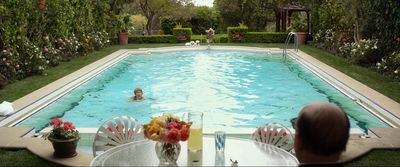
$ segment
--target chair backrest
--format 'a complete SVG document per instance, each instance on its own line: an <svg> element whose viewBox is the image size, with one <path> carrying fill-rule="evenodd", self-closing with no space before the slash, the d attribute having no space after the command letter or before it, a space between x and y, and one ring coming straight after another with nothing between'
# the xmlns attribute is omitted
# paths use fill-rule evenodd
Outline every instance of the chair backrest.
<svg viewBox="0 0 400 167"><path fill-rule="evenodd" d="M251 136L251 138L257 142L259 142L275 146L283 149L289 152L294 148L294 139L293 135L289 129L282 125L278 123L269 123L261 127L258 127L255 131Z"/></svg>
<svg viewBox="0 0 400 167"><path fill-rule="evenodd" d="M141 124L137 120L132 117L128 116L123 116L119 117L116 117L107 121L100 126L98 130L94 139L93 146L93 155L94 157L103 152L113 147L123 144L131 142L138 138L139 134L143 134Z"/></svg>

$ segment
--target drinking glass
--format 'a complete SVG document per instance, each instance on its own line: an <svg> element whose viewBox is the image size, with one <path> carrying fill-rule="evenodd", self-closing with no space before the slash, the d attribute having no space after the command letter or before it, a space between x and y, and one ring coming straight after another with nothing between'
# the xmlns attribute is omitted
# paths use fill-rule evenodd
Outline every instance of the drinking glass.
<svg viewBox="0 0 400 167"><path fill-rule="evenodd" d="M214 166L226 166L225 163L225 156L224 152L215 152L215 157Z"/></svg>
<svg viewBox="0 0 400 167"><path fill-rule="evenodd" d="M215 140L215 148L216 152L224 152L225 148L225 143L226 135L224 131L216 131L214 136Z"/></svg>
<svg viewBox="0 0 400 167"><path fill-rule="evenodd" d="M203 124L203 113L201 112L190 112L186 115L188 115L188 121L192 122L192 124L190 128L190 133L188 141L188 150L194 152L202 150L203 144L202 132Z"/></svg>

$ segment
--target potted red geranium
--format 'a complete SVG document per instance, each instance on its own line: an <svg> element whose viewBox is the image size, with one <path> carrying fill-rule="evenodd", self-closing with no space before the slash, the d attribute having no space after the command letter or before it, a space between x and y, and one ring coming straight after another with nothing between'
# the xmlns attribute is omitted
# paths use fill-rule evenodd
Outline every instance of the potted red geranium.
<svg viewBox="0 0 400 167"><path fill-rule="evenodd" d="M53 147L55 152L54 151L54 156L62 158L66 158L73 157L77 155L76 150L77 144L80 138L79 133L73 125L72 122L64 122L59 119L59 118L55 118L49 122L51 126L52 124L53 128L48 134L44 135L45 139L47 139L52 142Z"/></svg>
<svg viewBox="0 0 400 167"><path fill-rule="evenodd" d="M39 10L43 10L45 8L46 4L46 0L39 0L38 6Z"/></svg>

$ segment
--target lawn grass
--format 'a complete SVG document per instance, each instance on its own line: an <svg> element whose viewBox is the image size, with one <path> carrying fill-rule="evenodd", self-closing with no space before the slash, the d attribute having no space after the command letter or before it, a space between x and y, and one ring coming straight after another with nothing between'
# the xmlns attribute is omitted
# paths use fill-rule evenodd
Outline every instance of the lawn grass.
<svg viewBox="0 0 400 167"><path fill-rule="evenodd" d="M391 149L393 150L387 149L375 149L377 150L373 150L366 155L358 159L352 161L344 165L344 166L348 167L352 167L361 166L365 167L372 166L370 167L377 166L400 166L400 159L399 161L400 154L400 150L398 149Z"/></svg>
<svg viewBox="0 0 400 167"><path fill-rule="evenodd" d="M62 165L60 165L49 162L39 157L24 149L18 150L12 150L0 149L0 166L31 166L50 167L58 167Z"/></svg>
<svg viewBox="0 0 400 167"><path fill-rule="evenodd" d="M389 77L383 75L371 69L352 64L351 64L345 59L341 57L334 55L322 50L312 46L307 45L299 47L302 51L312 56L322 62L342 72L356 80L383 94L392 99L400 103L400 82L393 79Z"/></svg>

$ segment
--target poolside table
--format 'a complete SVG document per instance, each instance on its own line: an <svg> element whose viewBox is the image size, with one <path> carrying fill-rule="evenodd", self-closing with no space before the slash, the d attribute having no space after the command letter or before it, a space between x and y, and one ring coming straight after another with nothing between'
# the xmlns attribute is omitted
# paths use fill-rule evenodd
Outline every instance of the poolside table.
<svg viewBox="0 0 400 167"><path fill-rule="evenodd" d="M203 136L203 150L195 153L187 150L187 142L181 142L181 151L177 163L178 166L231 166L231 162L230 159L238 161L238 166L298 166L298 160L293 155L288 152L274 146L258 143L248 139L226 138L225 149L224 154L216 153L215 148L214 138L210 136L211 137ZM155 142L150 140L140 140L142 141L137 141L118 146L106 151L93 159L90 166L159 166L159 161L155 152Z"/></svg>

